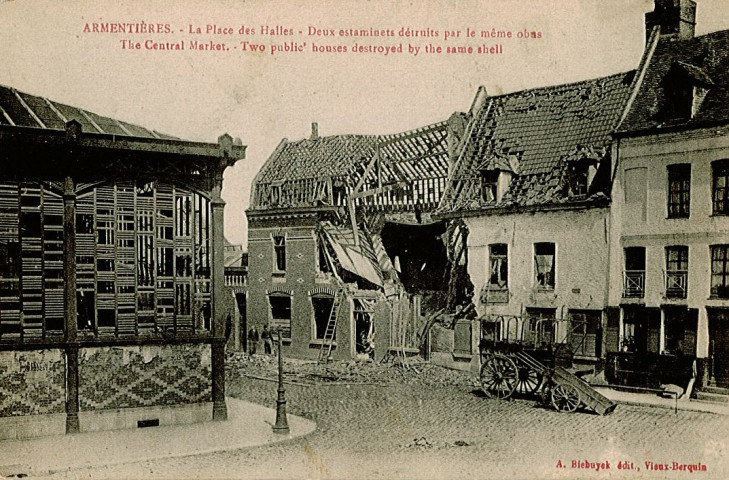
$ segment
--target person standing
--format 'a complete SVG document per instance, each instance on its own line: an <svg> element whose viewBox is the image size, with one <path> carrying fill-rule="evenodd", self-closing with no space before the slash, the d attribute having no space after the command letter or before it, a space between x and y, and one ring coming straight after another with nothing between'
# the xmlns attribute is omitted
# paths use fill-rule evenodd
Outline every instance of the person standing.
<svg viewBox="0 0 729 480"><path fill-rule="evenodd" d="M254 324L253 327L249 330L248 334L249 348L249 355L252 355L256 353L257 346L259 339L259 334Z"/></svg>
<svg viewBox="0 0 729 480"><path fill-rule="evenodd" d="M261 339L263 340L264 352L266 354L273 354L273 345L271 332L268 328L268 326L264 326L261 335Z"/></svg>

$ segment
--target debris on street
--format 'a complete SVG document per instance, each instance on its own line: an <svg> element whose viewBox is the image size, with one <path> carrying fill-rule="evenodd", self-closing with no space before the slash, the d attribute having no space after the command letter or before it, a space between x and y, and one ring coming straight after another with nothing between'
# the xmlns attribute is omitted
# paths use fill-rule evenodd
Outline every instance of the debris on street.
<svg viewBox="0 0 729 480"><path fill-rule="evenodd" d="M409 360L409 368L405 368L398 363L384 363L349 361L320 364L316 362L293 359L284 359L284 379L292 383L309 384L373 384L378 385L413 384L435 387L461 388L470 391L474 385L474 375L470 372L447 369L421 360ZM276 380L277 376L277 358L273 355L249 355L244 353L232 352L227 355L226 370L229 378L244 376L262 379ZM416 364L418 368L411 368Z"/></svg>

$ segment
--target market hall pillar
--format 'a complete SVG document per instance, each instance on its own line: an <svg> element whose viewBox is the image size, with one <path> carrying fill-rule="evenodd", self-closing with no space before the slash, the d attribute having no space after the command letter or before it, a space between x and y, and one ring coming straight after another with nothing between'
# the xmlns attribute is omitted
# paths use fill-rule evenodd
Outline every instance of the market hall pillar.
<svg viewBox="0 0 729 480"><path fill-rule="evenodd" d="M79 349L77 341L77 313L76 280L76 197L74 180L68 175L64 180L63 203L64 207L63 216L64 241L63 248L64 303L64 329L66 364L66 433L79 433Z"/></svg>
<svg viewBox="0 0 729 480"><path fill-rule="evenodd" d="M213 341L211 347L213 413L213 420L227 420L227 408L225 398L225 316L223 304L226 293L224 281L224 209L225 203L220 196L222 187L224 164L221 160L221 164L215 169L211 200L211 221L212 225L211 246L211 266L212 300L211 311L213 322L212 327ZM222 150L232 144L232 140L229 136L225 135L218 139Z"/></svg>

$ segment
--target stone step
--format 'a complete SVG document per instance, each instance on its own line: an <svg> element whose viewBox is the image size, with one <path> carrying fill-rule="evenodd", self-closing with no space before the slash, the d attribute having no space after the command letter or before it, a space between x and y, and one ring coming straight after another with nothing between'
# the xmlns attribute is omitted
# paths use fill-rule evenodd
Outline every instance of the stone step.
<svg viewBox="0 0 729 480"><path fill-rule="evenodd" d="M708 393L720 395L729 395L729 388L725 388L713 386L705 386L701 388L701 391Z"/></svg>
<svg viewBox="0 0 729 480"><path fill-rule="evenodd" d="M718 394L716 393L712 393L704 391L697 391L696 394L696 399L699 401L713 403L729 403L729 395Z"/></svg>

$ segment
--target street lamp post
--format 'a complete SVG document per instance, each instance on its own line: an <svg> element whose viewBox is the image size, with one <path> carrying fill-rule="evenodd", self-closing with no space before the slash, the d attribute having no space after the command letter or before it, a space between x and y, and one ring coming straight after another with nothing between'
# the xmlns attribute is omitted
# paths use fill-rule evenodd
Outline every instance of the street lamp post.
<svg viewBox="0 0 729 480"><path fill-rule="evenodd" d="M285 391L283 383L283 371L282 348L282 330L279 328L277 332L278 360L278 395L276 404L276 419L275 424L273 427L273 432L276 433L289 434L289 428L286 413L286 408Z"/></svg>

